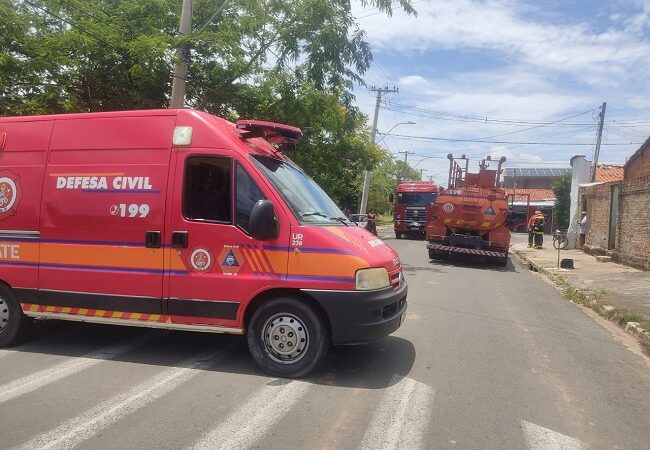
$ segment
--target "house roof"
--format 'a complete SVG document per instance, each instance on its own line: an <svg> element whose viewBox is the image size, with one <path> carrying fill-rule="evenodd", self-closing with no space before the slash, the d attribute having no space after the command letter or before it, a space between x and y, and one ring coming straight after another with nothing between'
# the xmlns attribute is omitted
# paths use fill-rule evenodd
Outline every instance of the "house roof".
<svg viewBox="0 0 650 450"><path fill-rule="evenodd" d="M596 182L607 182L622 181L624 177L624 167L617 165L598 165L596 173Z"/></svg>
<svg viewBox="0 0 650 450"><path fill-rule="evenodd" d="M627 162L625 163L624 168L627 168L635 159L643 154L645 150L649 149L650 147L650 137L648 137L648 138L633 155L629 158Z"/></svg>
<svg viewBox="0 0 650 450"><path fill-rule="evenodd" d="M504 189L506 192L506 194L530 194L530 201L555 200L555 195L552 189L539 189L531 188L529 189Z"/></svg>

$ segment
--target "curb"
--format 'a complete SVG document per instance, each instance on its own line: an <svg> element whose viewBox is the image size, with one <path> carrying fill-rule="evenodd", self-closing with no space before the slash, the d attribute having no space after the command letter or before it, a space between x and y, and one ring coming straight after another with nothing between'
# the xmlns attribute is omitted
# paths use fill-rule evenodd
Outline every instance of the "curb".
<svg viewBox="0 0 650 450"><path fill-rule="evenodd" d="M582 305L591 309L601 316L616 324L626 332L631 335L637 338L645 353L650 357L650 332L640 327L638 322L626 322L621 315L616 312L614 306L602 304L591 297L590 292L578 288L565 281L578 294L586 299L586 302ZM512 250L511 254L515 256L518 260L532 271L540 273L547 277L556 287L560 287L555 278L558 275L537 264L518 250Z"/></svg>

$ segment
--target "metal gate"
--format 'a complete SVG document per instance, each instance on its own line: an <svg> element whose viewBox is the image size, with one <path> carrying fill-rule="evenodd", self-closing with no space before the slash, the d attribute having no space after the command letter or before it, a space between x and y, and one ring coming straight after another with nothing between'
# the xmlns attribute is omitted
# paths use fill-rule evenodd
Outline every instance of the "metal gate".
<svg viewBox="0 0 650 450"><path fill-rule="evenodd" d="M619 205L620 189L620 185L614 185L611 190L610 203L609 228L608 249L615 249L616 245L616 236L618 217Z"/></svg>

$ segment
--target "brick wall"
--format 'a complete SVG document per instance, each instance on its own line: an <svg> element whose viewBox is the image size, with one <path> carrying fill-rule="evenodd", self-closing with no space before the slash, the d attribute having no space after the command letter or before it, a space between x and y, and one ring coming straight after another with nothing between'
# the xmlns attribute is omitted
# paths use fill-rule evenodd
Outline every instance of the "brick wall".
<svg viewBox="0 0 650 450"><path fill-rule="evenodd" d="M636 266L642 266L650 270L650 176L627 181L622 185L621 192L616 251L632 259L628 262Z"/></svg>
<svg viewBox="0 0 650 450"><path fill-rule="evenodd" d="M650 142L646 142L637 152L625 167L624 172L624 178L628 180L637 178L650 177Z"/></svg>
<svg viewBox="0 0 650 450"><path fill-rule="evenodd" d="M586 250L591 253L601 254L607 253L624 263L648 270L650 270L650 176L619 182L607 183L580 188L580 194L587 197L588 226L586 240ZM609 226L610 206L612 186L620 184L619 208L615 248L612 252L607 252L609 237Z"/></svg>
<svg viewBox="0 0 650 450"><path fill-rule="evenodd" d="M588 225L586 239L586 245L608 249L611 188L615 183L605 183L603 184L580 188L580 195L586 195L587 199L587 211Z"/></svg>

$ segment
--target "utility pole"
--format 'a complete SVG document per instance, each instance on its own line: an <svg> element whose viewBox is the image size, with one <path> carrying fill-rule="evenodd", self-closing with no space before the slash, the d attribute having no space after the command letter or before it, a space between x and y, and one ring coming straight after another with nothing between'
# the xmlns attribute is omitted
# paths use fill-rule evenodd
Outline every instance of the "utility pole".
<svg viewBox="0 0 650 450"><path fill-rule="evenodd" d="M188 71L189 57L189 44L183 43L179 48L176 54L177 61L174 67L170 108L184 108L186 87L186 80ZM191 34L192 22L192 0L183 0L180 22L179 35L186 36Z"/></svg>
<svg viewBox="0 0 650 450"><path fill-rule="evenodd" d="M375 110L371 135L371 139L374 145L376 139L378 118L380 106L381 98L384 93L395 93L400 92L398 88L394 87L391 89L387 87L374 88L374 85L371 89L372 92L377 92ZM370 181L370 171L366 170L364 173L364 178L361 202L359 214L366 214L368 200Z"/></svg>
<svg viewBox="0 0 650 450"><path fill-rule="evenodd" d="M595 182L596 178L597 168L601 143L603 127L606 108L606 102L603 102L599 116L599 122L597 135L597 139L592 169L591 178L591 183Z"/></svg>
<svg viewBox="0 0 650 450"><path fill-rule="evenodd" d="M408 156L409 154L413 154L416 152L408 151L398 151L397 154L404 153L404 164L403 175L405 179L406 177L406 171L408 167Z"/></svg>

